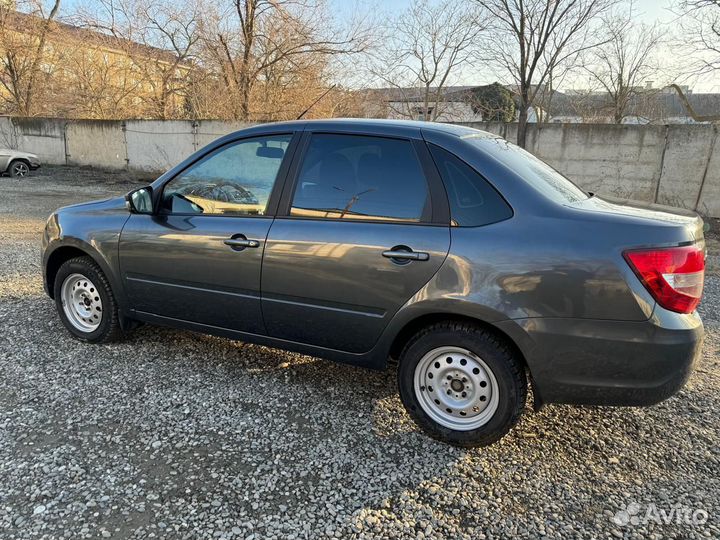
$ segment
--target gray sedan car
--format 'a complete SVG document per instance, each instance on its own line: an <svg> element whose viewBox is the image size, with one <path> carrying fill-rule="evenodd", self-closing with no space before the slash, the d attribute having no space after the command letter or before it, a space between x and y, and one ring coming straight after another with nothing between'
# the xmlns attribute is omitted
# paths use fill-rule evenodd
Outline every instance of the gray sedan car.
<svg viewBox="0 0 720 540"><path fill-rule="evenodd" d="M141 322L172 326L266 345L377 369L397 359L399 394L413 420L431 436L462 446L485 445L498 440L517 422L526 405L528 384L532 385L535 408L547 403L650 405L668 397L682 387L701 348L703 328L696 309L702 294L705 259L702 219L690 211L592 196L538 159L498 136L465 127L415 122L357 120L283 122L257 126L228 135L203 148L147 186L121 197L63 208L50 215L44 232L42 265L46 292L55 300L62 323L80 340L96 343L117 339Z"/></svg>
<svg viewBox="0 0 720 540"><path fill-rule="evenodd" d="M30 171L40 167L40 161L37 155L30 153L16 150L0 148L0 174L4 173L15 178L22 178L28 175Z"/></svg>

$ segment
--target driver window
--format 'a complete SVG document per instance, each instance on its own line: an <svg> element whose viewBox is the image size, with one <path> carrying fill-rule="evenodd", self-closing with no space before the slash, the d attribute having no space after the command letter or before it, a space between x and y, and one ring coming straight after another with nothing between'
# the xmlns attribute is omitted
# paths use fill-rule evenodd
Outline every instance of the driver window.
<svg viewBox="0 0 720 540"><path fill-rule="evenodd" d="M161 212L173 214L265 215L267 204L286 150L293 135L287 134L246 139L224 147L200 160L165 185L161 203Z"/></svg>

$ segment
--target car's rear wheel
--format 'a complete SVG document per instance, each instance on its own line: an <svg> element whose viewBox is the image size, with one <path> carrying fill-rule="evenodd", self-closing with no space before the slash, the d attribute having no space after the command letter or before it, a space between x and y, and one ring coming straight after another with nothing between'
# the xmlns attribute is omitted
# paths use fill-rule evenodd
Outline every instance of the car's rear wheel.
<svg viewBox="0 0 720 540"><path fill-rule="evenodd" d="M527 393L527 382L521 359L505 342L493 333L470 323L458 322L442 322L423 329L408 342L401 355L398 376L400 396L407 410L418 426L435 438L460 446L484 446L497 441L517 423L524 407Z"/></svg>
<svg viewBox="0 0 720 540"><path fill-rule="evenodd" d="M54 296L58 312L65 327L77 338L83 341L95 343L118 340L122 335L115 298L107 278L95 261L88 257L78 257L69 260L62 264L57 272L54 284Z"/></svg>
<svg viewBox="0 0 720 540"><path fill-rule="evenodd" d="M30 169L27 163L23 161L17 160L13 160L10 164L8 169L11 177L16 178L21 178L25 177L30 173Z"/></svg>

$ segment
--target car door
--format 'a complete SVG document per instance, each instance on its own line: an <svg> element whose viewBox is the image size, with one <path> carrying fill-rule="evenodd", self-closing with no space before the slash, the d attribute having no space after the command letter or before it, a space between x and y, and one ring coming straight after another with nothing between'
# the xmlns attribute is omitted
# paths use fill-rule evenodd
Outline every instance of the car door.
<svg viewBox="0 0 720 540"><path fill-rule="evenodd" d="M275 337L338 350L358 353L370 350L389 321L402 305L424 286L441 266L448 252L450 240L446 197L423 142L402 138L332 133L306 133L301 158L293 167L293 181L287 184L278 216L271 227L266 244L262 277L262 307L268 334Z"/></svg>
<svg viewBox="0 0 720 540"><path fill-rule="evenodd" d="M120 264L127 294L133 309L139 313L258 334L265 334L260 305L260 279L263 252L289 159L295 145L291 133L252 137L232 142L211 152L185 169L162 187L157 210L154 215L133 214L122 230L119 247Z"/></svg>

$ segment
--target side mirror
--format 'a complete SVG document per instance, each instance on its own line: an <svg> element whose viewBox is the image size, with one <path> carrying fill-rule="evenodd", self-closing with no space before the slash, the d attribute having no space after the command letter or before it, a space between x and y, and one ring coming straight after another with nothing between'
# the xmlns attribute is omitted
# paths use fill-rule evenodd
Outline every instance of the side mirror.
<svg viewBox="0 0 720 540"><path fill-rule="evenodd" d="M126 206L131 213L140 214L152 214L153 212L152 187L147 187L139 188L129 193L125 196Z"/></svg>

